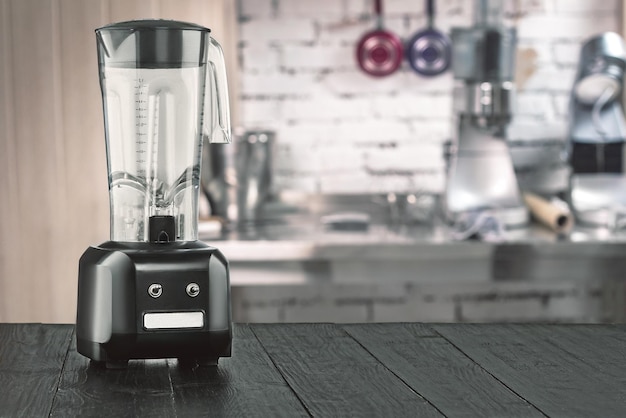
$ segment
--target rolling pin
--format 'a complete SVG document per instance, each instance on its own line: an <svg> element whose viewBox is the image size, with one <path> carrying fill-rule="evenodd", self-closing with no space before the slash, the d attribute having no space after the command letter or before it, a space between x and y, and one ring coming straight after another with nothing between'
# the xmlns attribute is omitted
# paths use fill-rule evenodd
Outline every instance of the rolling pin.
<svg viewBox="0 0 626 418"><path fill-rule="evenodd" d="M553 203L535 194L526 192L523 195L524 200L533 217L549 228L558 233L567 233L572 227L574 222L572 214L566 206Z"/></svg>

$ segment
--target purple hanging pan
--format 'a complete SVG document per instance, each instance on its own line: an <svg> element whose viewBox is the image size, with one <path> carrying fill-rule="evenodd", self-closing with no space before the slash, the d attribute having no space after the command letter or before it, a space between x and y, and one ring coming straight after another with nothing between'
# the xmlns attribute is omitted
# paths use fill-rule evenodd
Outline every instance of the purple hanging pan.
<svg viewBox="0 0 626 418"><path fill-rule="evenodd" d="M377 77L381 77L389 75L393 73L400 67L403 57L403 47L401 39L395 34L383 28L382 17L382 0L374 0L377 28L365 34L358 43L357 50L357 60L361 69L368 74Z"/></svg>
<svg viewBox="0 0 626 418"><path fill-rule="evenodd" d="M436 76L443 73L450 67L451 59L451 43L449 39L445 34L434 27L434 0L426 0L426 8L428 19L428 27L425 29L416 33L407 43L405 48L407 60L415 72L423 76Z"/></svg>

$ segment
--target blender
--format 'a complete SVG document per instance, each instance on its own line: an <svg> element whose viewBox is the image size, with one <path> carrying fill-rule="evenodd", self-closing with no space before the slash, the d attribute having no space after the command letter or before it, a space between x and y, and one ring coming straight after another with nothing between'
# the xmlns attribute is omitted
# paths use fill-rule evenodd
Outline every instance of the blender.
<svg viewBox="0 0 626 418"><path fill-rule="evenodd" d="M447 214L452 222L463 227L467 224L476 224L481 219L492 219L502 228L522 227L528 222L528 213L522 198L507 141L508 127L513 115L516 29L503 24L503 6L501 0L480 0L477 4L474 26L452 29L453 51L452 67L455 80L454 110L456 122L456 138L450 149L449 165L445 197Z"/></svg>
<svg viewBox="0 0 626 418"><path fill-rule="evenodd" d="M107 25L96 30L100 84L102 92L105 128L110 206L110 241L88 248L79 261L78 302L76 327L77 351L83 355L110 368L125 367L130 359L169 358L206 365L216 365L219 357L230 357L232 336L229 273L227 261L220 251L197 240L198 198L203 136L208 136L212 142L230 142L230 125L225 65L221 47L210 35L210 30L194 24L165 20L138 20Z"/></svg>

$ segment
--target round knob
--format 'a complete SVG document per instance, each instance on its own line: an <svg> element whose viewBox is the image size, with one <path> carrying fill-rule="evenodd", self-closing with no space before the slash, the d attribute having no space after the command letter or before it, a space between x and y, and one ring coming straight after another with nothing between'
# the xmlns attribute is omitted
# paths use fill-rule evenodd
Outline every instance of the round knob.
<svg viewBox="0 0 626 418"><path fill-rule="evenodd" d="M191 297L197 297L200 292L200 288L198 284L194 283L189 283L186 288L186 293Z"/></svg>
<svg viewBox="0 0 626 418"><path fill-rule="evenodd" d="M148 293L151 297L156 298L160 297L162 293L162 285L155 283L156 284L151 284L148 289Z"/></svg>

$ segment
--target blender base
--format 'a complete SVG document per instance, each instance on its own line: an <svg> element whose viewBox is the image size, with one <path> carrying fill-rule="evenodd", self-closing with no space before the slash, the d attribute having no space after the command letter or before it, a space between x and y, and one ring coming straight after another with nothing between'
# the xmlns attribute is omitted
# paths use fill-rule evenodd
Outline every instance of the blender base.
<svg viewBox="0 0 626 418"><path fill-rule="evenodd" d="M229 276L227 261L218 250L200 242L140 243L107 242L95 247L88 248L81 258L79 266L78 309L76 327L77 352L109 368L124 368L130 359L178 358L181 364L217 365L218 357L230 357L232 337Z"/></svg>

